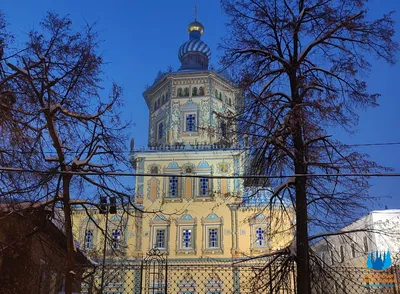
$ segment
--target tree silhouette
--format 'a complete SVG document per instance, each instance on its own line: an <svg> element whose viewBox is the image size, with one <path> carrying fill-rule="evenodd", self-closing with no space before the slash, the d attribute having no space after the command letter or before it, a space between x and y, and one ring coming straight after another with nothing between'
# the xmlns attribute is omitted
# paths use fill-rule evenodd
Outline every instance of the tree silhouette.
<svg viewBox="0 0 400 294"><path fill-rule="evenodd" d="M241 135L249 136L249 144L252 151L252 170L264 175L305 175L289 178L272 179L271 184L276 189L270 203L281 203L285 200L291 201L296 213L295 234L295 243L290 251L297 266L296 285L298 293L311 293L310 241L325 237L323 232L332 233L352 219L360 215L360 208L366 208L369 184L366 176L344 177L331 175L346 173L365 173L381 171L381 167L369 159L367 155L358 152L334 139L330 134L333 127L340 127L351 134L352 127L358 122L358 110L376 106L380 94L368 92L365 74L371 69L366 56L371 54L390 64L394 64L398 45L394 40L394 23L391 12L377 20L368 20L365 0L340 0L336 1L314 0L275 0L245 1L221 0L223 7L229 18L229 34L221 45L225 52L222 63L231 69L246 98L246 105L243 112L236 118L239 122ZM327 176L312 177L313 173ZM314 237L309 235L317 232L321 234Z"/></svg>

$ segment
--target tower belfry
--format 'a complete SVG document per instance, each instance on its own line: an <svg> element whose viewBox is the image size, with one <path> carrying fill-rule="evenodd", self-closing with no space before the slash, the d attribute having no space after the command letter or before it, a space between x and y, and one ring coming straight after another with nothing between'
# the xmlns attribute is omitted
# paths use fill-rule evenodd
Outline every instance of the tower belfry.
<svg viewBox="0 0 400 294"><path fill-rule="evenodd" d="M177 72L170 71L163 73L159 73L152 86L143 93L150 111L149 146L203 145L218 144L231 147L237 144L236 127L234 122L228 121L228 117L233 117L242 103L237 90L228 78L208 68L209 61L211 56L211 49L201 38L204 33L204 26L197 19L197 9L195 5L194 14L195 20L186 27L190 38L179 47L178 56L181 62L181 66Z"/></svg>

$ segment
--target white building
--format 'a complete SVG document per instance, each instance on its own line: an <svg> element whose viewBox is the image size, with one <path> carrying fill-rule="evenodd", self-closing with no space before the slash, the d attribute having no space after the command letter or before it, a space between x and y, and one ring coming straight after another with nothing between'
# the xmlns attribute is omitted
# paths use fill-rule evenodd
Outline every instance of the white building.
<svg viewBox="0 0 400 294"><path fill-rule="evenodd" d="M388 210L382 210L374 211L338 231L337 234L320 239L319 241L312 245L313 250L320 259L324 261L327 265L334 266L345 266L366 267L366 261L369 253L382 252L386 252L389 250L394 261L399 258L400 248L400 209L392 209Z"/></svg>

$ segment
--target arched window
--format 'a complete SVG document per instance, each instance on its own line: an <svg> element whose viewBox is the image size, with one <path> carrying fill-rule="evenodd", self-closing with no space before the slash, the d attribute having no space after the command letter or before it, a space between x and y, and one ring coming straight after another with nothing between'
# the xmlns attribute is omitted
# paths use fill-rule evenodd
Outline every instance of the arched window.
<svg viewBox="0 0 400 294"><path fill-rule="evenodd" d="M182 97L183 95L182 88L178 88L177 91L177 95L178 97Z"/></svg>
<svg viewBox="0 0 400 294"><path fill-rule="evenodd" d="M340 261L343 262L344 262L345 256L344 250L344 246L342 244L340 247Z"/></svg>
<svg viewBox="0 0 400 294"><path fill-rule="evenodd" d="M222 92L220 92L219 95L219 100L223 101L222 100Z"/></svg>
<svg viewBox="0 0 400 294"><path fill-rule="evenodd" d="M352 243L351 246L352 258L355 258L356 256L356 252L355 243Z"/></svg>
<svg viewBox="0 0 400 294"><path fill-rule="evenodd" d="M218 98L218 92L219 91L215 90L215 97Z"/></svg>
<svg viewBox="0 0 400 294"><path fill-rule="evenodd" d="M164 104L166 101L166 97L164 94L162 97L162 103Z"/></svg>
<svg viewBox="0 0 400 294"><path fill-rule="evenodd" d="M204 95L204 88L203 87L199 87L199 95L202 96Z"/></svg>
<svg viewBox="0 0 400 294"><path fill-rule="evenodd" d="M368 253L369 249L367 236L364 236L363 238L364 252L367 253Z"/></svg>
<svg viewBox="0 0 400 294"><path fill-rule="evenodd" d="M184 95L185 97L189 96L189 88L187 87L185 88L184 89Z"/></svg>
<svg viewBox="0 0 400 294"><path fill-rule="evenodd" d="M229 106L232 106L232 102L231 98L229 98L228 103Z"/></svg>
<svg viewBox="0 0 400 294"><path fill-rule="evenodd" d="M194 87L192 90L192 96L197 96L198 95L198 91L197 87Z"/></svg>
<svg viewBox="0 0 400 294"><path fill-rule="evenodd" d="M227 127L225 122L221 122L220 126L221 130L220 129L221 133L221 135L224 139L227 135Z"/></svg>
<svg viewBox="0 0 400 294"><path fill-rule="evenodd" d="M164 129L163 122L160 122L158 125L158 139L162 139L164 134Z"/></svg>

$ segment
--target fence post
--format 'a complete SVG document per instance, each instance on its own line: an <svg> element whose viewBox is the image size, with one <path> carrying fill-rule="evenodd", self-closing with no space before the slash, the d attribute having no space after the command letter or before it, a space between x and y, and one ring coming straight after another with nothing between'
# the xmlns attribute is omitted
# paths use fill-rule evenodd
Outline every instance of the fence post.
<svg viewBox="0 0 400 294"><path fill-rule="evenodd" d="M269 280L270 294L273 294L273 287L272 278L272 274L271 263L268 268L269 268Z"/></svg>
<svg viewBox="0 0 400 294"><path fill-rule="evenodd" d="M232 293L236 294L240 294L240 273L239 268L235 265L233 265L233 274L234 292Z"/></svg>
<svg viewBox="0 0 400 294"><path fill-rule="evenodd" d="M399 284L398 275L398 265L396 264L392 266L391 269L393 275L394 291L395 294L399 294L399 286L398 282Z"/></svg>
<svg viewBox="0 0 400 294"><path fill-rule="evenodd" d="M165 263L165 284L164 282L165 286L165 294L169 293L168 292L168 277L167 279L168 273L168 258L166 254Z"/></svg>
<svg viewBox="0 0 400 294"><path fill-rule="evenodd" d="M144 264L144 260L142 257L140 271L140 276L139 291L140 294L142 293L143 285L143 276Z"/></svg>

